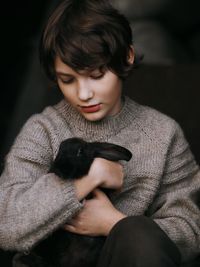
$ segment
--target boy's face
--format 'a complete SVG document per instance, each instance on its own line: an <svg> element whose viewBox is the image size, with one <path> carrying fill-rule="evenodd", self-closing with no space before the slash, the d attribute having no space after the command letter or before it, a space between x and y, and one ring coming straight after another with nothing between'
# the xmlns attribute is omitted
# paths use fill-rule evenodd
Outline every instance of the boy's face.
<svg viewBox="0 0 200 267"><path fill-rule="evenodd" d="M69 103L81 113L83 117L90 121L95 121L100 120L108 116L111 116L116 114L120 111L121 107L121 98L122 82L117 75L108 70L103 73L97 70L90 72L85 72L85 71L77 73L71 68L67 65L62 62L58 56L55 61L55 67L57 83L65 98Z"/></svg>

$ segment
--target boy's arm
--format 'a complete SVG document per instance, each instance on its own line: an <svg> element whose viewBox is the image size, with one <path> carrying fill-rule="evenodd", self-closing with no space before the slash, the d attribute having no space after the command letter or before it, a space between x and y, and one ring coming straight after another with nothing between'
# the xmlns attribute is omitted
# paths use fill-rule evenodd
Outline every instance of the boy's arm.
<svg viewBox="0 0 200 267"><path fill-rule="evenodd" d="M4 171L0 179L0 247L6 250L17 250L24 251L28 250L35 244L67 221L83 207L77 198L74 185L71 181L64 181L52 173L48 173L49 168L53 158L52 148L49 135L47 123L43 117L33 116L25 125L16 140L11 150L6 159Z"/></svg>
<svg viewBox="0 0 200 267"><path fill-rule="evenodd" d="M188 144L183 135L182 131L178 125L176 125L176 129L172 138L171 144L168 151L165 169L159 195L156 198L151 208L152 219L163 229L179 248L182 254L183 261L195 256L200 250L200 212L199 208L200 190L200 172L198 167L189 148Z"/></svg>

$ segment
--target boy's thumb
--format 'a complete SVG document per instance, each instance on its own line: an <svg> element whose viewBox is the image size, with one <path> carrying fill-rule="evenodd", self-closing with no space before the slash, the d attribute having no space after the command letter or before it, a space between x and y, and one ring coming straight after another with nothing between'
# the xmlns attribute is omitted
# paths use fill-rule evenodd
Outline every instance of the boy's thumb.
<svg viewBox="0 0 200 267"><path fill-rule="evenodd" d="M95 188L97 189L94 189L93 194L95 198L101 198L104 197L102 198L106 197L105 193L101 190L99 188Z"/></svg>

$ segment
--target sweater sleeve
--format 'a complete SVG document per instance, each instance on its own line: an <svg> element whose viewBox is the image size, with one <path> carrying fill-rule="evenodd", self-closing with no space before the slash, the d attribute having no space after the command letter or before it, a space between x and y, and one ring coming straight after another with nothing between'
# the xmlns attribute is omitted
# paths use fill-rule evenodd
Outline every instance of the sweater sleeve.
<svg viewBox="0 0 200 267"><path fill-rule="evenodd" d="M0 179L0 247L5 250L10 250L27 251L39 241L63 224L82 208L82 204L76 198L74 186L70 181L64 181L52 173L48 173L49 167L53 157L50 139L47 125L38 120L33 117L27 122L21 131L9 153L6 158L4 170Z"/></svg>
<svg viewBox="0 0 200 267"><path fill-rule="evenodd" d="M173 133L167 155L165 168L163 176L159 195L156 198L152 207L152 217L155 221L168 235L175 243L181 251L183 261L190 259L199 253L200 249L200 212L199 208L200 192L200 172L198 167L190 150L187 142L180 127L176 123L174 133Z"/></svg>

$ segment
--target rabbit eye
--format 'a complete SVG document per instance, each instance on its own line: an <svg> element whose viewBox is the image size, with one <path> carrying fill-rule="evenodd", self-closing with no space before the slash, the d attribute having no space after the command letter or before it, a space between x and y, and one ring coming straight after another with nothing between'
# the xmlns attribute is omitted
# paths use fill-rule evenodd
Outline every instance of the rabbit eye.
<svg viewBox="0 0 200 267"><path fill-rule="evenodd" d="M77 157L81 156L83 151L82 152L82 148L79 148L77 153Z"/></svg>

